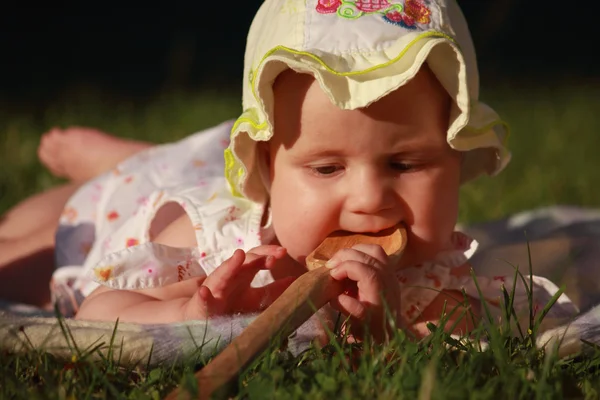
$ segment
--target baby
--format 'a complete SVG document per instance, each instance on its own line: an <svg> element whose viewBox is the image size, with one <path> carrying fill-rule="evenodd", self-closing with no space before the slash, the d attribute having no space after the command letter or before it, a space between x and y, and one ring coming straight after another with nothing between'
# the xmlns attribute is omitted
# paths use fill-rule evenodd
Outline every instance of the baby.
<svg viewBox="0 0 600 400"><path fill-rule="evenodd" d="M76 318L144 323L165 323L227 314L262 311L305 269L304 258L333 232L376 232L402 223L408 230L408 243L399 264L392 265L380 246L360 245L339 251L328 263L333 279L345 281L348 289L330 304L350 320L351 333L361 339L365 327L379 341L392 326L407 326L419 335L427 334L426 322L438 322L444 308L456 333L467 333L475 320L464 313L479 314L481 297L471 278L468 260L476 248L476 242L455 230L461 184L483 173L497 174L511 158L505 146L506 126L491 109L479 102L476 59L467 25L454 0L356 1L324 0L300 1L266 0L256 15L248 36L243 83L243 114L232 124L226 123L178 142L143 150L108 172L84 184L67 203L56 238L58 268L51 283L56 302L71 305ZM512 289L512 276L477 279L482 293L492 307L500 305L502 285ZM558 288L544 278L534 277L535 301L553 295ZM516 311L528 306L525 288L517 285Z"/></svg>

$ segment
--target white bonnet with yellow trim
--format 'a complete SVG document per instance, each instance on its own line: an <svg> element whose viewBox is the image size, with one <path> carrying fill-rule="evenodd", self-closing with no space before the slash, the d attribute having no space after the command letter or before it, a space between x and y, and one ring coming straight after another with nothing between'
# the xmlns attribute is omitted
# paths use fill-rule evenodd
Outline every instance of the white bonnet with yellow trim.
<svg viewBox="0 0 600 400"><path fill-rule="evenodd" d="M268 141L273 135L273 84L278 74L289 68L313 75L333 103L342 109L357 109L368 105L403 85L415 75L425 61L453 100L446 140L452 148L465 152L462 174L463 183L483 173L494 175L503 169L511 158L506 146L507 127L493 110L479 101L479 79L474 48L465 19L455 0L265 0L255 17L249 31L245 56L243 92L243 112L232 128L230 146L225 150L226 176L233 194L262 204L269 197L259 170L257 155L257 141Z"/></svg>

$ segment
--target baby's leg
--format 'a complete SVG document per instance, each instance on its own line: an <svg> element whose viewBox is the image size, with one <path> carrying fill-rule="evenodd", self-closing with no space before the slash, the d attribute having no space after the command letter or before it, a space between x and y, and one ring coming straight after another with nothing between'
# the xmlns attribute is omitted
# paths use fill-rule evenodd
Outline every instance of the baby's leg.
<svg viewBox="0 0 600 400"><path fill-rule="evenodd" d="M53 223L46 226L41 226L33 233L18 239L7 240L0 242L0 299L29 304L41 307L48 307L50 302L50 295L49 284L54 268L54 235L56 227Z"/></svg>
<svg viewBox="0 0 600 400"><path fill-rule="evenodd" d="M66 129L54 128L43 135L38 150L38 155L42 163L55 175L79 182L89 180L115 167L118 163L139 152L152 146L150 143L119 138L95 129L82 127L71 127Z"/></svg>
<svg viewBox="0 0 600 400"><path fill-rule="evenodd" d="M58 225L58 222L67 201L75 192L78 189L79 185L75 183L71 183L53 188L39 194L34 195L24 200L12 208L4 215L0 217L0 242L8 241L23 238L33 234L42 228L51 228L55 231Z"/></svg>
<svg viewBox="0 0 600 400"><path fill-rule="evenodd" d="M42 307L48 305L50 300L49 282L55 267L54 262L54 241L59 219L67 201L78 188L78 184L70 183L30 197L14 207L0 219L0 299L30 304Z"/></svg>

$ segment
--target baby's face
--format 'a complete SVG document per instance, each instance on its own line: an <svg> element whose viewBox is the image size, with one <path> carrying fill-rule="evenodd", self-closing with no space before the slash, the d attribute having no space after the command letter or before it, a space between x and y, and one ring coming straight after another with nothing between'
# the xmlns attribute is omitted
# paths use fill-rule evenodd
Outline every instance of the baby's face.
<svg viewBox="0 0 600 400"><path fill-rule="evenodd" d="M275 134L272 140L261 147L262 156L268 159L271 185L271 206L273 226L279 243L288 249L288 253L300 262L330 234L339 230L354 232L376 232L403 222L408 229L408 244L400 264L410 265L431 259L438 252L450 248L450 237L457 219L461 156L447 145L446 136L449 118L450 99L429 70L425 67L409 83L365 109L345 111L334 106L311 76L287 71L279 77L275 89Z"/></svg>

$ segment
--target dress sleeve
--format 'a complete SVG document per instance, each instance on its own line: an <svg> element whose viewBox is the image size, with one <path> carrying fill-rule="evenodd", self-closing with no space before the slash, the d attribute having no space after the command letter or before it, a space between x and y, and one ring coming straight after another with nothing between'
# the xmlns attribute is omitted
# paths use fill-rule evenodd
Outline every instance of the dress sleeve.
<svg viewBox="0 0 600 400"><path fill-rule="evenodd" d="M112 253L103 258L93 269L91 279L97 283L114 289L131 290L160 287L185 280L194 277L200 277L208 275L204 266L212 262L196 248L177 248L151 242L147 242Z"/></svg>

